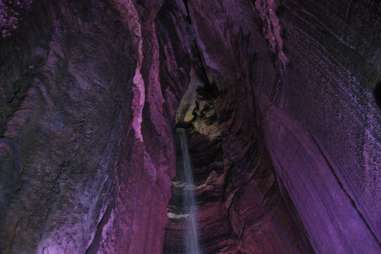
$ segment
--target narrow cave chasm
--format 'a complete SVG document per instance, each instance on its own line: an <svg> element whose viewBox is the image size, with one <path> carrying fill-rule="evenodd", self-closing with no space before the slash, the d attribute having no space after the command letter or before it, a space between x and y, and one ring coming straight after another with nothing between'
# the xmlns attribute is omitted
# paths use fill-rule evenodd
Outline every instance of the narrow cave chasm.
<svg viewBox="0 0 381 254"><path fill-rule="evenodd" d="M195 71L191 71L191 80L188 89L182 99L176 115L176 169L176 176L172 181L172 197L169 203L168 210L168 224L166 228L166 238L164 246L164 253L207 253L205 249L207 245L213 244L213 239L224 238L227 233L224 227L220 227L216 235L212 236L202 231L202 225L213 223L207 218L218 217L218 214L207 214L206 206L213 206L214 203L222 200L223 180L223 160L220 131L217 122L216 112L214 108L218 93L218 88L205 80L201 81ZM189 229L188 223L191 219L191 214L189 204L185 202L188 192L193 192L195 197L197 210L196 214L198 243L200 246L199 250L192 252L187 245L188 239L187 232ZM189 153L191 160L191 170L193 185L189 185L185 175L188 173L184 170L184 154ZM188 144L189 151L183 151L181 143L185 141L179 139L185 139Z"/></svg>
<svg viewBox="0 0 381 254"><path fill-rule="evenodd" d="M286 191L281 192L276 181L269 157L265 157L265 151L258 151L263 148L253 139L247 140L246 144L236 143L234 148L228 145L229 149L237 149L231 158L224 156L224 142L230 141L229 118L219 116L219 105L224 105L224 92L220 91L217 84L209 80L205 70L200 63L190 73L190 80L188 88L181 101L176 116L176 175L172 180L172 197L168 206L168 221L165 231L164 254L185 253L189 254L210 253L278 253L313 253L310 245L304 234L304 230L289 199L285 202L288 197ZM188 231L191 230L192 212L186 197L190 192L194 193L196 208L197 241L198 247L189 248L190 237ZM189 153L191 161L191 171L193 184L189 185L184 167L184 153ZM189 150L184 152L180 133L184 133ZM253 127L251 137L259 131ZM252 241L260 241L257 247ZM257 235L261 230L264 235ZM265 238L270 238L271 243Z"/></svg>

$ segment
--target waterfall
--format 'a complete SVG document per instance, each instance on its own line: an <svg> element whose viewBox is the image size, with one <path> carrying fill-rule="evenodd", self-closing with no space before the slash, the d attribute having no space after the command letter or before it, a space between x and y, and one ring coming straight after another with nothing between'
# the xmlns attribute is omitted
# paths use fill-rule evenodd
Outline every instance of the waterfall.
<svg viewBox="0 0 381 254"><path fill-rule="evenodd" d="M183 160L183 164L185 185L183 193L184 205L185 209L189 211L189 216L186 218L185 225L184 241L185 241L186 254L201 254L199 243L198 233L197 216L197 206L195 198L194 189L193 191L194 186L191 162L188 147L186 132L184 128L178 128L177 131L180 141Z"/></svg>

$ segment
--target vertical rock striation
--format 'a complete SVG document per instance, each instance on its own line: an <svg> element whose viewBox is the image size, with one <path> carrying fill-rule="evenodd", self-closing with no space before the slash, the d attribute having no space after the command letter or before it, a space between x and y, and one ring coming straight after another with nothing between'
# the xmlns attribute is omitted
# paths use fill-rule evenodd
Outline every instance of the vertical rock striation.
<svg viewBox="0 0 381 254"><path fill-rule="evenodd" d="M277 86L277 99L268 91L269 83L265 80L257 83L257 103L262 115L261 125L266 137L266 145L272 156L277 174L287 190L296 207L316 253L380 253L379 215L375 215L379 209L377 185L380 162L377 155L380 151L380 115L371 91L380 75L379 62L376 58L380 51L379 23L380 25L379 4L375 1L289 1L282 1L281 10L278 14L283 28L284 45L289 62L285 75Z"/></svg>
<svg viewBox="0 0 381 254"><path fill-rule="evenodd" d="M174 55L187 54L187 47L182 35L181 27L167 38L158 38L156 29L162 29L156 18L162 4L156 1L137 2L133 1L62 1L58 2L36 1L21 25L11 36L1 41L1 56L7 60L1 63L2 82L1 87L1 190L0 253L154 253L162 249L167 205L170 194L170 179L173 175L175 163L172 132L178 100L186 86L186 62L179 69L174 69ZM180 38L180 45L175 45L173 38ZM170 78L170 83L161 80ZM171 73L163 77L162 72Z"/></svg>

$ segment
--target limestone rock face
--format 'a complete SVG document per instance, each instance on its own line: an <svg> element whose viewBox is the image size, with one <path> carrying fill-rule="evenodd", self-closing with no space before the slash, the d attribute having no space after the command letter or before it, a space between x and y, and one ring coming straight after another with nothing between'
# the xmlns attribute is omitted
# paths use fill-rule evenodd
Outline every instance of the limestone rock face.
<svg viewBox="0 0 381 254"><path fill-rule="evenodd" d="M178 99L187 83L187 65L185 61L178 69L174 65L174 55L187 55L187 38L179 28L177 36L175 29L169 28L161 33L161 39L156 32L165 25L166 20L156 21L161 4L156 1L140 3L129 1L36 1L21 25L11 36L1 41L1 151L0 253L154 253L162 249L167 205L170 195L170 180L175 172L175 152L172 134ZM172 81L163 82L162 77ZM161 77L164 72L170 73Z"/></svg>
<svg viewBox="0 0 381 254"><path fill-rule="evenodd" d="M175 134L176 126L187 127L195 183L193 187L199 207L198 219L201 247L204 253L236 254L323 253L381 253L381 111L380 107L381 53L381 4L375 0L255 0L62 0L0 1L0 254L130 254L183 253L185 220L188 213L183 207L181 194L184 190L180 153Z"/></svg>

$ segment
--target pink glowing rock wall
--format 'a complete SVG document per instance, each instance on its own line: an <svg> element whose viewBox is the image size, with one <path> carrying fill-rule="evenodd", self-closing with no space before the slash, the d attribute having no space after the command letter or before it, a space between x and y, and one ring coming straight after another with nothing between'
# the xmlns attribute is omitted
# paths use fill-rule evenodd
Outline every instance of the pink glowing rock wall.
<svg viewBox="0 0 381 254"><path fill-rule="evenodd" d="M0 144L1 172L0 253L59 253L161 253L163 243L167 204L170 196L170 180L175 171L174 143L172 139L175 112L180 98L187 85L186 63L182 63L183 72L176 69L174 55L187 54L187 42L183 38L180 25L167 39L164 31L160 42L156 30L160 28L156 18L162 2L148 1L139 4L134 1L36 1L20 26L11 36L1 40L1 135ZM161 73L168 73L166 82L162 82ZM171 39L178 38L178 44Z"/></svg>
<svg viewBox="0 0 381 254"><path fill-rule="evenodd" d="M231 242L229 248L221 248L218 253L311 253L310 248L296 224L291 218L280 196L276 186L271 164L268 160L266 149L261 145L261 135L258 131L255 103L255 88L253 67L259 47L263 47L266 53L272 52L265 41L261 46L257 41L256 35L263 40L259 22L259 15L254 15L256 11L255 7L250 1L192 1L188 1L189 11L196 36L196 40L205 62L205 67L210 77L216 84L223 95L217 105L218 114L225 127L222 139L224 166L230 177L225 183L225 193L226 197L223 202L232 233L228 238ZM273 66L265 70L273 75ZM266 67L265 63L257 63L262 65ZM270 84L274 77L268 80ZM203 212L202 206L199 213Z"/></svg>
<svg viewBox="0 0 381 254"><path fill-rule="evenodd" d="M283 1L282 10L279 14L284 32L284 43L289 61L284 76L279 63L280 77L278 83L269 84L266 78L256 81L256 96L261 115L260 122L264 131L267 146L270 152L279 178L286 188L298 211L316 253L380 253L380 194L378 190L380 183L379 174L380 168L380 109L376 106L371 90L379 78L380 62L374 58L380 54L380 25L379 4L371 1L354 2L350 1Z"/></svg>
<svg viewBox="0 0 381 254"><path fill-rule="evenodd" d="M234 111L228 136L225 147L224 155L228 160L230 152L235 154L234 144L250 137L249 129L257 125L264 136L264 141L274 164L277 180L289 195L301 220L314 251L318 253L380 253L379 199L380 141L380 111L372 95L372 89L380 78L380 36L380 5L375 1L345 2L313 1L259 1L251 5L246 1L188 1L189 8L196 34L196 39L204 57L207 70L222 90L229 94L221 107L222 115ZM252 244L252 249L243 249L248 252L260 251L258 245ZM250 99L255 102L257 112L252 111ZM277 253L276 249L271 250L264 247L264 253ZM289 251L281 244L283 253ZM266 242L273 247L274 240ZM254 68L249 64L252 59L254 63ZM258 121L253 125L253 118ZM240 98L238 103L234 98Z"/></svg>

